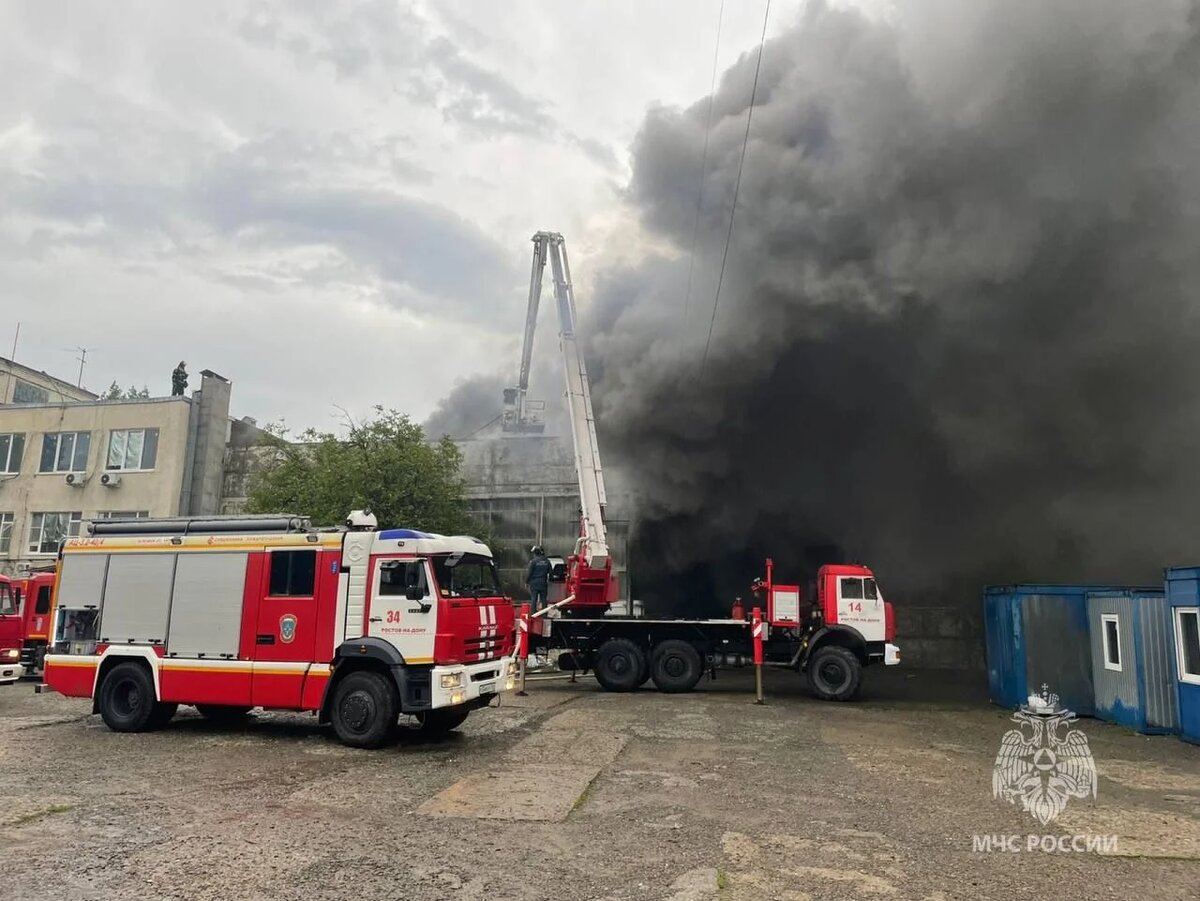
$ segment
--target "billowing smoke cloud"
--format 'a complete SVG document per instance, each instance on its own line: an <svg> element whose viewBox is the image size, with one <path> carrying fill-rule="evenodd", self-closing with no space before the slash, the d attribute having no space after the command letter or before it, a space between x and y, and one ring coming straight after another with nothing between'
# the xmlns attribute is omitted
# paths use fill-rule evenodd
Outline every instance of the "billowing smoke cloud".
<svg viewBox="0 0 1200 901"><path fill-rule="evenodd" d="M871 563L894 594L963 587L963 603L976 603L978 585L988 580L1158 581L1162 565L1200 559L1200 222L1200 49L1196 3L1063 0L1050 4L959 0L903 4L890 23L814 3L800 22L765 48L729 261L706 366L702 361L755 63L750 53L724 74L716 94L692 296L684 298L708 103L650 112L635 143L630 193L646 229L680 253L600 274L587 325L603 449L634 483L643 503L633 568L637 593L722 601L772 554L790 574L839 553Z"/></svg>

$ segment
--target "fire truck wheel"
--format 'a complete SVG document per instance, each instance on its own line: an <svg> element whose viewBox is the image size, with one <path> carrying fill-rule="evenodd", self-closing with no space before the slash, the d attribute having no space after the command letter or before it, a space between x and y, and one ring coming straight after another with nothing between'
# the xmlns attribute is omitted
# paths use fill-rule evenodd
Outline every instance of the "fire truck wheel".
<svg viewBox="0 0 1200 901"><path fill-rule="evenodd" d="M597 681L605 690L621 692L631 691L640 684L641 674L647 667L644 653L640 647L628 639L613 638L601 645L595 655L593 667Z"/></svg>
<svg viewBox="0 0 1200 901"><path fill-rule="evenodd" d="M685 640L669 639L658 644L653 651L650 665L651 675L657 688L664 693L681 693L691 691L699 681L703 673L703 663L700 655L694 646Z"/></svg>
<svg viewBox="0 0 1200 901"><path fill-rule="evenodd" d="M861 664L853 652L843 647L827 645L818 649L812 656L808 664L808 680L813 693L822 700L845 701L854 697L860 686L862 671Z"/></svg>
<svg viewBox="0 0 1200 901"><path fill-rule="evenodd" d="M116 665L106 674L99 693L98 708L104 722L112 730L118 732L139 732L155 727L154 717L158 704L152 679L147 667L140 663L127 662Z"/></svg>
<svg viewBox="0 0 1200 901"><path fill-rule="evenodd" d="M351 672L336 685L331 706L331 720L338 738L346 745L359 748L377 748L386 743L391 736L399 715L399 705L395 686L382 674L371 671Z"/></svg>
<svg viewBox="0 0 1200 901"><path fill-rule="evenodd" d="M249 706L208 704L197 704L196 709L207 720L221 724L238 722L245 718L251 709Z"/></svg>
<svg viewBox="0 0 1200 901"><path fill-rule="evenodd" d="M465 705L456 707L434 709L416 714L419 724L420 733L430 736L443 735L461 726L466 720L470 711Z"/></svg>

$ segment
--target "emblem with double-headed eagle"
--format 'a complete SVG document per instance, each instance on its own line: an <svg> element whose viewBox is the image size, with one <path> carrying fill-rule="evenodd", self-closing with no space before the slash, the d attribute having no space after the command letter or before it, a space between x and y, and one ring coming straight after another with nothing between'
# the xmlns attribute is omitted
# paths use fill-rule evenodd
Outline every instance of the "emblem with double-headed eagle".
<svg viewBox="0 0 1200 901"><path fill-rule="evenodd" d="M993 776L993 796L1014 804L1019 801L1025 810L1044 826L1052 821L1066 808L1069 798L1096 797L1097 773L1086 735L1070 727L1076 720L1075 713L1059 706L1059 697L1043 684L1041 693L1029 696L1027 703L1011 717L1020 727L1006 732L995 760Z"/></svg>

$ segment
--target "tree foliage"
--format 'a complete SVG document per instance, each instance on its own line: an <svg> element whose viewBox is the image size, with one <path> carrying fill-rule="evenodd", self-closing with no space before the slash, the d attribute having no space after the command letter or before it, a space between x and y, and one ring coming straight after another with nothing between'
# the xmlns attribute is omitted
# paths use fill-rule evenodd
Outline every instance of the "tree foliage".
<svg viewBox="0 0 1200 901"><path fill-rule="evenodd" d="M102 396L103 400L134 399L146 399L150 397L150 393L147 386L143 386L140 390L132 385L126 389L122 389L118 383L114 380Z"/></svg>
<svg viewBox="0 0 1200 901"><path fill-rule="evenodd" d="M261 442L275 451L273 460L266 462L251 487L246 511L256 513L286 512L310 516L315 524L330 525L341 523L351 509L369 508L377 517L381 527L408 527L444 534L475 534L481 538L467 511L460 472L462 454L448 437L432 444L426 441L423 429L406 415L376 406L373 418L360 423L347 419L348 433L343 436L309 430L290 442L278 428L267 432Z"/></svg>

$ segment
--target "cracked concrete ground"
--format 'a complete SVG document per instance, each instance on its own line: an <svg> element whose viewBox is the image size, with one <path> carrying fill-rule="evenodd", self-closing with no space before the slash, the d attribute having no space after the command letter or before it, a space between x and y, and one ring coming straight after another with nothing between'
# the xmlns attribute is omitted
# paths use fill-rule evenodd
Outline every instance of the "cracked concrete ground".
<svg viewBox="0 0 1200 901"><path fill-rule="evenodd" d="M870 672L862 701L838 705L811 701L789 673L768 673L768 705L753 705L748 673L736 674L691 695L603 694L590 679L533 684L530 697L473 714L459 735L432 743L404 733L394 747L374 753L345 749L304 715L262 713L243 729L217 729L185 707L167 729L144 735L113 735L83 702L34 693L28 684L0 690L0 896L15 899L383 899L830 899L1197 898L1200 894L1200 749L1169 737L1145 738L1096 721L1082 720L1100 773L1097 799L1071 802L1057 822L1042 828L1016 807L992 798L992 764L1009 715L982 702L976 678L896 671ZM973 851L973 835L1117 834L1117 854Z"/></svg>

